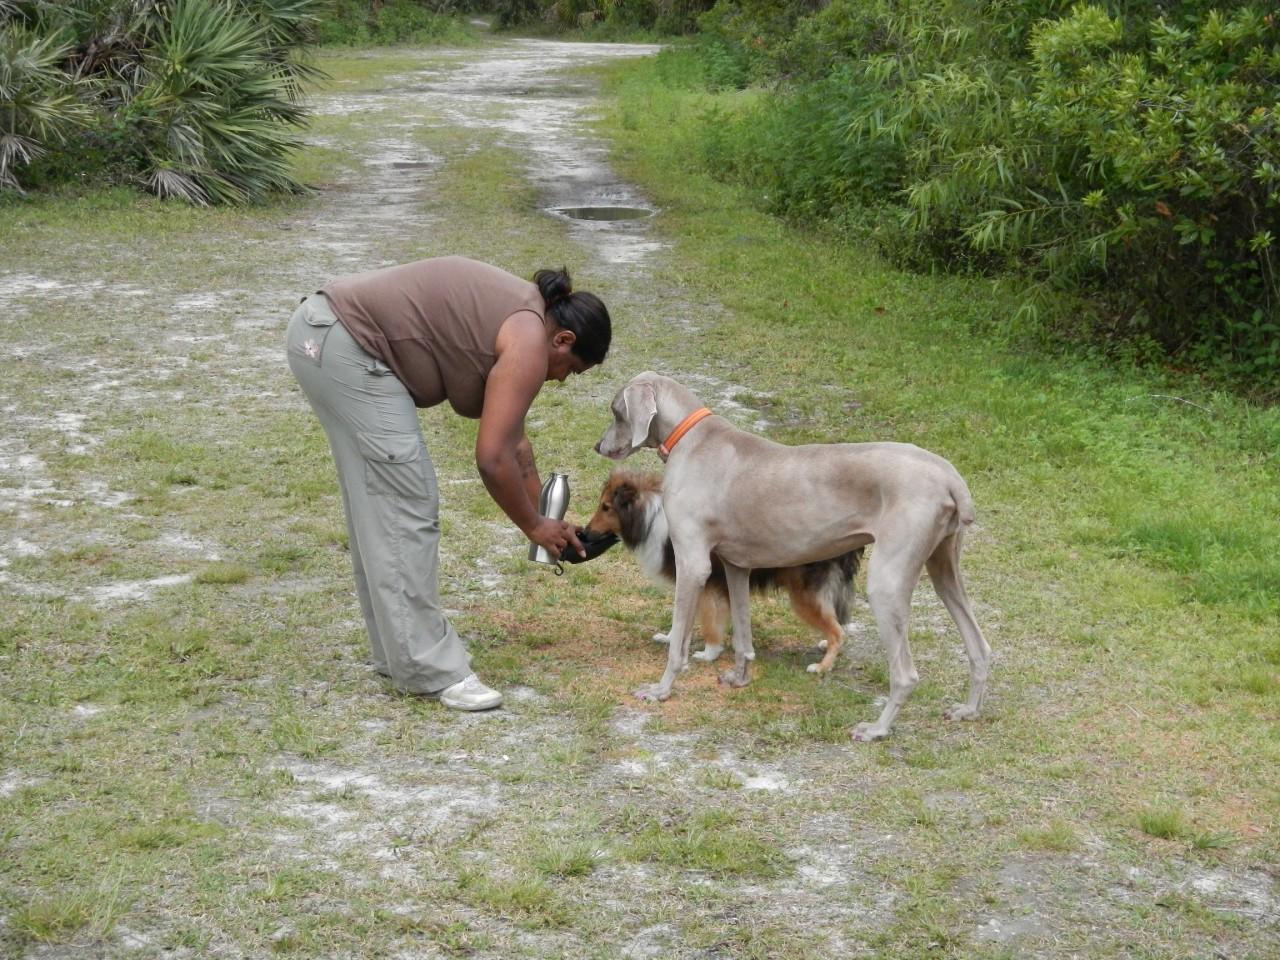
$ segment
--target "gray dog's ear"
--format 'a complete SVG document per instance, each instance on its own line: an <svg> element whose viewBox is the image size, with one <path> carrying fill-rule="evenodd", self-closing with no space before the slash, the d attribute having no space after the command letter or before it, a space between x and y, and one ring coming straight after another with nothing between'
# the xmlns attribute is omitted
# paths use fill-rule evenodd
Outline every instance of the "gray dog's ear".
<svg viewBox="0 0 1280 960"><path fill-rule="evenodd" d="M657 410L653 383L641 381L629 384L624 390L623 398L627 414L627 420L632 429L631 445L634 450L643 447L648 439Z"/></svg>

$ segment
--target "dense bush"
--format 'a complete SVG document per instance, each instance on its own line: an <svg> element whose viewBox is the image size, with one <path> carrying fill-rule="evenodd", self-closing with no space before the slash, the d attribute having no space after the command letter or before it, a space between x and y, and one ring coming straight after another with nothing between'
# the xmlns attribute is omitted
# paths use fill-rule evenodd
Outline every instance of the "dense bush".
<svg viewBox="0 0 1280 960"><path fill-rule="evenodd" d="M465 42L470 37L457 15L473 5L449 0L327 0L323 16L318 23L317 38L322 44L347 45Z"/></svg>
<svg viewBox="0 0 1280 960"><path fill-rule="evenodd" d="M50 33L42 35L19 23L5 26L0 32L0 190L20 190L19 173L23 168L66 142L89 122L89 114L77 96L73 82L62 67L73 48L58 35Z"/></svg>
<svg viewBox="0 0 1280 960"><path fill-rule="evenodd" d="M1274 245L1280 226L1280 34L1259 11L1247 9L1228 15L1211 14L1187 29L1157 19L1141 37L1099 9L1086 6L1061 21L1039 26L1032 42L1033 83L1026 101L1017 105L1014 121L1030 140L1046 144L1005 177L1017 190L1001 190L1000 173L979 163L969 176L993 182L984 210L965 232L976 246L1013 252L1057 283L1086 283L1132 326L1175 351L1189 346L1206 357L1229 357L1248 372L1280 372L1280 286L1277 282Z"/></svg>
<svg viewBox="0 0 1280 960"><path fill-rule="evenodd" d="M1280 227L1280 23L1259 2L1127 0L1073 8L1055 0L938 0L930 4L875 0L834 0L814 14L794 3L790 20L775 0L722 1L701 22L723 48L768 78L775 91L735 118L709 116L703 153L721 174L753 185L770 208L790 216L832 220L870 230L893 256L921 265L1024 272L1043 285L1084 295L1093 308L1076 316L1090 333L1139 342L1262 382L1280 373L1280 293L1273 256ZM721 54L702 54L708 76Z"/></svg>
<svg viewBox="0 0 1280 960"><path fill-rule="evenodd" d="M563 29L607 27L622 29L645 29L667 34L679 34L693 31L698 15L707 9L714 0L494 0L490 5L500 27L515 27L541 24Z"/></svg>
<svg viewBox="0 0 1280 960"><path fill-rule="evenodd" d="M303 59L323 0L7 0L0 0L0 190L80 178L134 181L162 197L178 197L199 204L255 201L271 193L301 189L290 172L289 153L298 146L294 132L307 117L300 101L304 82L316 73Z"/></svg>
<svg viewBox="0 0 1280 960"><path fill-rule="evenodd" d="M709 168L758 188L767 208L781 215L798 219L819 220L859 214L864 208L880 206L886 183L894 182L901 171L902 149L889 138L851 145L848 136L848 117L874 108L883 97L879 91L851 82L847 66L786 96L771 94L737 115L717 114L708 115L703 151Z"/></svg>

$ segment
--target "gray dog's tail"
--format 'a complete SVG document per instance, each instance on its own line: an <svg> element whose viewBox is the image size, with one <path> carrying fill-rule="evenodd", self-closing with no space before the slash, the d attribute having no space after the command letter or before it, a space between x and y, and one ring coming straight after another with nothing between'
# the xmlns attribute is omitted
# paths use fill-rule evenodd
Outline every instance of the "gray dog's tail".
<svg viewBox="0 0 1280 960"><path fill-rule="evenodd" d="M976 517L972 498L965 482L957 473L950 485L950 490L956 510L956 517L958 524L958 529L969 526L975 521Z"/></svg>

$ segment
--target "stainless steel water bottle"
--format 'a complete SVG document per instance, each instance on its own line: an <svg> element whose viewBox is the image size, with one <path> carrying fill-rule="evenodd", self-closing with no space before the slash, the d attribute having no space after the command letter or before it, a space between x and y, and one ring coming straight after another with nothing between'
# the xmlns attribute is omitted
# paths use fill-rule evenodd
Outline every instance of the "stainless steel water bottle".
<svg viewBox="0 0 1280 960"><path fill-rule="evenodd" d="M570 494L568 476L560 473L552 473L542 486L539 499L539 514L557 520L563 520L567 511ZM529 560L559 566L559 557L554 555L536 543L530 543Z"/></svg>

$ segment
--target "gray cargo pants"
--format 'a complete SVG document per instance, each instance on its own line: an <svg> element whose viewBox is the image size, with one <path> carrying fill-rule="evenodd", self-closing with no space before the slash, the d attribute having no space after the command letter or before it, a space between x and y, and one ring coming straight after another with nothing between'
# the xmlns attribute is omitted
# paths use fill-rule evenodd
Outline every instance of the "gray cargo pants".
<svg viewBox="0 0 1280 960"><path fill-rule="evenodd" d="M438 594L438 491L435 473L423 441L415 405L406 388L385 364L366 353L340 324L323 294L312 294L299 306L289 322L286 338L288 363L325 430L337 467L358 597L370 639L373 667L405 692L435 694L471 673L470 656L441 609Z"/></svg>

